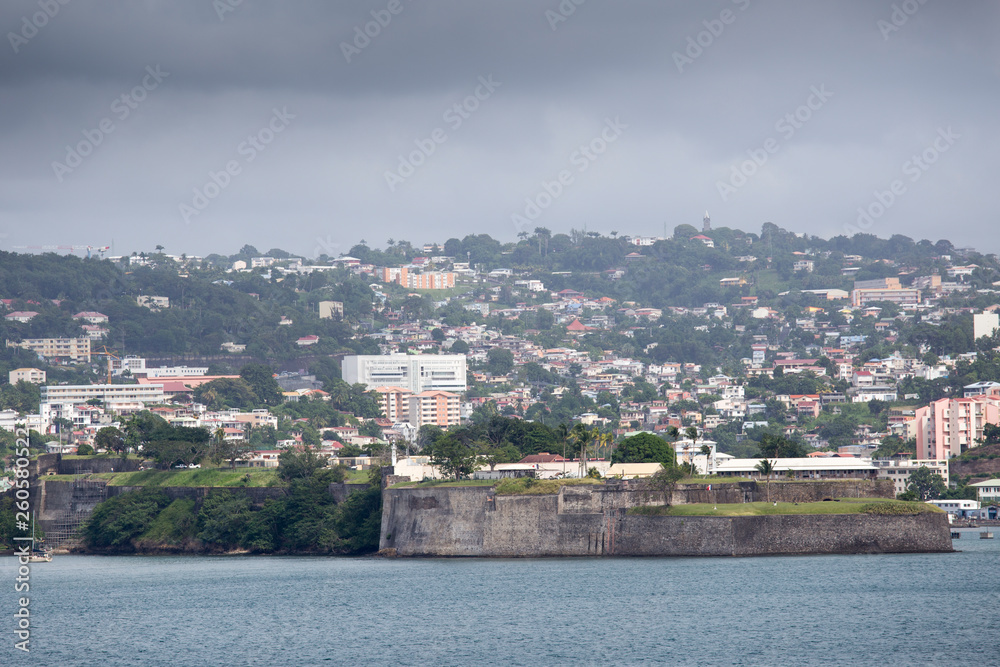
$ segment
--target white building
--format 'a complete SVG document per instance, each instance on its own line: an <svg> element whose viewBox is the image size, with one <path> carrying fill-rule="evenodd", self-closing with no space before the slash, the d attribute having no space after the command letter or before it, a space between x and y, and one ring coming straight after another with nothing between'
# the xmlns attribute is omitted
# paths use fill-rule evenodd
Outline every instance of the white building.
<svg viewBox="0 0 1000 667"><path fill-rule="evenodd" d="M199 367L174 366L170 367L146 368L144 372L147 378L163 378L192 377L205 376L208 372L208 367Z"/></svg>
<svg viewBox="0 0 1000 667"><path fill-rule="evenodd" d="M118 385L96 384L94 385L50 385L41 387L40 412L42 419L48 423L52 418L64 416L73 406L84 403L91 399L100 399L105 408L113 410L131 409L151 403L162 403L164 399L163 386L159 384Z"/></svg>
<svg viewBox="0 0 1000 667"><path fill-rule="evenodd" d="M977 488L977 496L980 502L995 504L1000 501L1000 478L994 478L969 485Z"/></svg>
<svg viewBox="0 0 1000 667"><path fill-rule="evenodd" d="M107 361L109 373L113 376L120 376L127 370L132 375L146 372L146 359L134 356L127 356L120 359L109 357Z"/></svg>
<svg viewBox="0 0 1000 667"><path fill-rule="evenodd" d="M342 362L342 379L349 384L363 383L368 389L385 386L399 387L407 390L414 394L429 391L466 392L466 355L414 355L394 354L392 355L347 355Z"/></svg>
<svg viewBox="0 0 1000 667"><path fill-rule="evenodd" d="M9 372L9 383L14 385L21 381L37 384L44 384L46 381L46 371L35 368L19 368Z"/></svg>
<svg viewBox="0 0 1000 667"><path fill-rule="evenodd" d="M34 430L40 433L44 433L46 429L47 423L40 415L19 415L15 410L4 410L0 412L0 429L15 432L19 426L30 430Z"/></svg>
<svg viewBox="0 0 1000 667"><path fill-rule="evenodd" d="M165 296L145 295L141 295L136 297L138 305L154 310L166 309L169 308L169 298Z"/></svg>
<svg viewBox="0 0 1000 667"><path fill-rule="evenodd" d="M974 340L984 336L990 336L998 329L1000 329L1000 314L993 312L986 312L973 315L974 333Z"/></svg>
<svg viewBox="0 0 1000 667"><path fill-rule="evenodd" d="M773 468L772 479L788 478L790 473L794 479L871 479L877 476L877 468L871 460L852 457L805 457L801 458L770 458ZM723 460L719 458L716 463L715 473L722 476L765 478L755 467L764 459L733 459Z"/></svg>
<svg viewBox="0 0 1000 667"><path fill-rule="evenodd" d="M909 483L910 475L921 467L926 467L933 473L940 474L946 486L949 481L948 460L924 459L876 459L871 462L878 468L877 479L891 479L894 483L894 490L897 495L906 491L906 487Z"/></svg>
<svg viewBox="0 0 1000 667"><path fill-rule="evenodd" d="M954 499L942 500L929 500L926 504L931 504L943 510L949 514L958 517L964 517L971 513L978 515L981 506L979 501L963 499Z"/></svg>

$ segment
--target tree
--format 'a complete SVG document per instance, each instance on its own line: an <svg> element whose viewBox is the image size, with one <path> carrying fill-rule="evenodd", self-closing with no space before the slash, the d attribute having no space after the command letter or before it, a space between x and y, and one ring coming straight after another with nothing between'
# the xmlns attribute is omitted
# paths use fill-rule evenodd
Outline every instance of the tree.
<svg viewBox="0 0 1000 667"><path fill-rule="evenodd" d="M941 475L933 472L925 466L921 466L910 474L909 480L906 489L913 492L919 500L924 501L939 498L947 489L947 488Z"/></svg>
<svg viewBox="0 0 1000 667"><path fill-rule="evenodd" d="M279 455L279 467L278 474L281 479L287 482L313 477L317 471L326 466L327 461L319 456L314 448L306 446L301 452L293 449L287 449Z"/></svg>
<svg viewBox="0 0 1000 667"><path fill-rule="evenodd" d="M992 424L985 424L983 428L983 444L988 445L1000 443L1000 425Z"/></svg>
<svg viewBox="0 0 1000 667"><path fill-rule="evenodd" d="M266 405L279 405L283 400L282 392L274 376L273 371L270 367L263 364L249 364L241 369L240 376L250 387L260 402Z"/></svg>
<svg viewBox="0 0 1000 667"><path fill-rule="evenodd" d="M110 453L126 453L129 448L127 443L125 434L120 429L113 427L103 427L97 433L95 437L95 445L96 449L103 449Z"/></svg>
<svg viewBox="0 0 1000 667"><path fill-rule="evenodd" d="M771 476L775 469L775 462L765 458L760 461L754 468L770 480Z"/></svg>
<svg viewBox="0 0 1000 667"><path fill-rule="evenodd" d="M759 443L760 456L766 458L796 458L804 456L803 448L797 443L781 436L768 433L764 433Z"/></svg>
<svg viewBox="0 0 1000 667"><path fill-rule="evenodd" d="M774 463L768 459L765 458L758 463L755 467L762 475L766 475L767 480L766 484L767 494L767 500L769 503L769 484L771 476L774 471Z"/></svg>
<svg viewBox="0 0 1000 667"><path fill-rule="evenodd" d="M469 345L463 340L459 339L454 342L449 349L449 352L455 354L467 354L469 351Z"/></svg>
<svg viewBox="0 0 1000 667"><path fill-rule="evenodd" d="M457 480L472 473L476 468L477 458L477 452L454 435L449 433L435 441L432 446L431 461L432 465L439 468L442 474L449 477L453 476Z"/></svg>
<svg viewBox="0 0 1000 667"><path fill-rule="evenodd" d="M667 467L673 466L675 462L675 454L671 445L659 437L650 433L643 432L621 440L612 459L614 463L631 463L658 462Z"/></svg>
<svg viewBox="0 0 1000 667"><path fill-rule="evenodd" d="M494 375L507 375L514 369L514 357L512 351L497 347L490 349L487 355L488 360L487 365L489 372Z"/></svg>
<svg viewBox="0 0 1000 667"><path fill-rule="evenodd" d="M674 490L677 482L684 477L684 473L682 469L676 466L664 466L643 483L642 487L644 492L662 496L664 505L670 506Z"/></svg>

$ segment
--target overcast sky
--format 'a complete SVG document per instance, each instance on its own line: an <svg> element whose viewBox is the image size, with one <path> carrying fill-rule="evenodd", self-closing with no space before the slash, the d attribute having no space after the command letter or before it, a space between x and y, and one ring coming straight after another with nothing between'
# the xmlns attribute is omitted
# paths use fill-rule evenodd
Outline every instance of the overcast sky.
<svg viewBox="0 0 1000 667"><path fill-rule="evenodd" d="M825 237L863 229L884 237L899 234L1000 252L996 165L1000 150L1000 2L980 0L815 1L717 0L696 2L581 0L366 0L353 2L234 0L163 1L5 0L0 15L4 37L0 57L0 249L49 244L111 245L118 255L163 246L171 253L233 253L245 243L311 256L343 253L361 239L382 247L390 237L419 244L484 232L506 242L537 226L657 236L683 222L699 226L707 208L714 224L759 232L763 221Z"/></svg>

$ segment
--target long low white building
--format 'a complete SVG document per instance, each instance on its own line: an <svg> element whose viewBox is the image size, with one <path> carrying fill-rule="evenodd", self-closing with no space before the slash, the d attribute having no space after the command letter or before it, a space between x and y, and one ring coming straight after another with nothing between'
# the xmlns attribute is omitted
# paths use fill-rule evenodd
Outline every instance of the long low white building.
<svg viewBox="0 0 1000 667"><path fill-rule="evenodd" d="M126 407L131 410L133 406L164 402L163 384L96 384L94 385L49 385L40 387L40 413L42 418L48 424L52 418L66 416L62 413L68 408L85 402L92 399L99 399L105 408L113 410Z"/></svg>
<svg viewBox="0 0 1000 667"><path fill-rule="evenodd" d="M878 469L871 460L852 457L804 457L800 458L769 458L774 468L773 477L789 477L789 472L794 479L814 479L877 478ZM763 459L720 459L716 460L715 473L720 476L739 477L762 477L757 467Z"/></svg>

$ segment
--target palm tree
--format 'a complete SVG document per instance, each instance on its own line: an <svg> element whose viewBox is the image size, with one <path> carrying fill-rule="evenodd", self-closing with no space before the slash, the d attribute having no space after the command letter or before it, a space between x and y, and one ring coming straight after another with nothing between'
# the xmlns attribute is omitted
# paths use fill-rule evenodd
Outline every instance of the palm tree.
<svg viewBox="0 0 1000 667"><path fill-rule="evenodd" d="M690 426L685 429L685 436L692 441L692 445L688 450L688 462L692 468L692 474L694 474L693 453L693 448L697 443L699 436L698 430L696 426Z"/></svg>
<svg viewBox="0 0 1000 667"><path fill-rule="evenodd" d="M555 430L558 440L562 442L563 446L563 477L565 477L565 467L566 447L570 435L570 431L565 422L561 422Z"/></svg>
<svg viewBox="0 0 1000 667"><path fill-rule="evenodd" d="M765 458L760 461L755 467L761 474L766 475L767 481L766 485L767 493L767 500L769 503L769 483L771 476L774 471L775 462L773 462Z"/></svg>
<svg viewBox="0 0 1000 667"><path fill-rule="evenodd" d="M590 434L584 424L578 422L574 425L569 434L568 440L574 445L579 445L580 449L580 459L581 477L586 476L586 447L590 437Z"/></svg>

